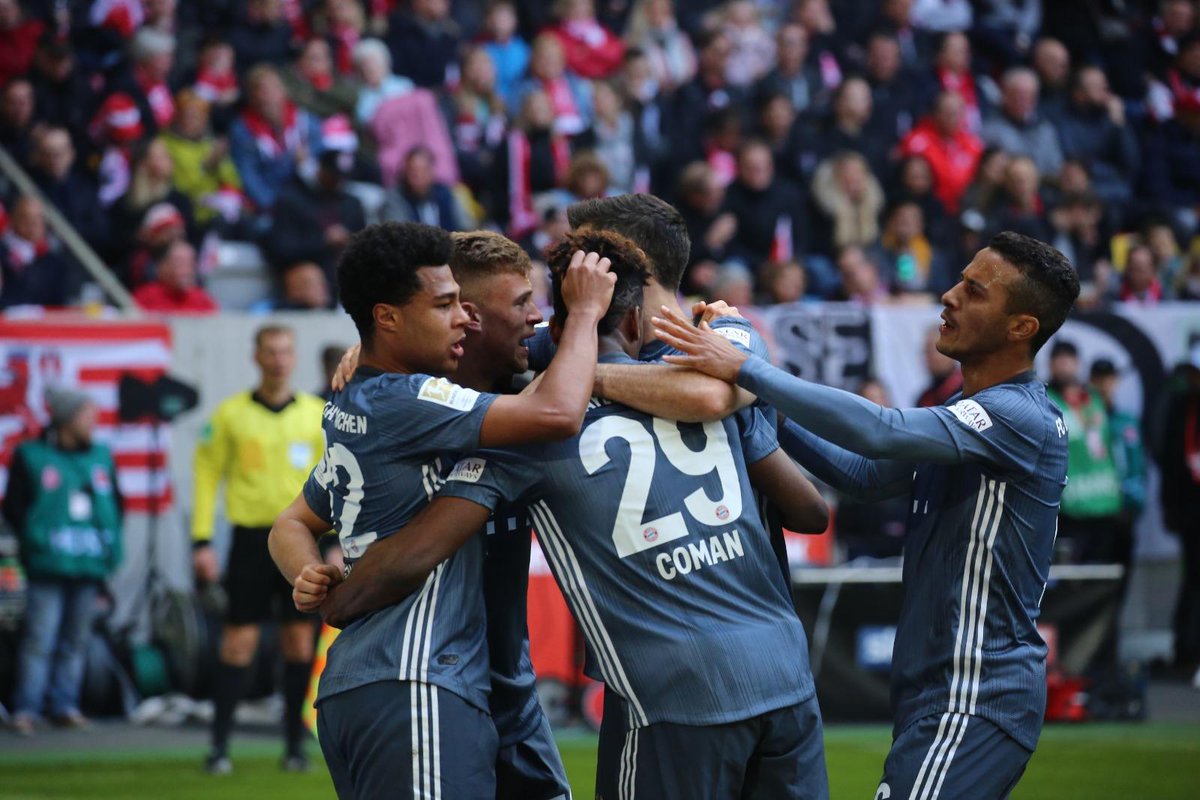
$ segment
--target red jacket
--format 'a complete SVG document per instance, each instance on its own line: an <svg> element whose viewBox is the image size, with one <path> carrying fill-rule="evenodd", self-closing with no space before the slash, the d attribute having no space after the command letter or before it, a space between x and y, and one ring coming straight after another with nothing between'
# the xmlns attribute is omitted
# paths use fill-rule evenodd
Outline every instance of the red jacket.
<svg viewBox="0 0 1200 800"><path fill-rule="evenodd" d="M182 292L170 288L156 281L144 285L134 292L134 299L141 308L147 311L163 313L213 313L219 310L217 303L206 291L197 286Z"/></svg>
<svg viewBox="0 0 1200 800"><path fill-rule="evenodd" d="M565 54L568 69L581 77L591 80L607 78L618 70L624 55L624 45L621 39L597 22L575 22L565 21L547 29L560 40Z"/></svg>
<svg viewBox="0 0 1200 800"><path fill-rule="evenodd" d="M900 151L903 157L918 155L926 159L931 166L934 182L934 193L951 214L957 213L961 197L973 179L979 159L984 148L982 139L962 128L950 138L943 137L931 119L925 117L901 140Z"/></svg>

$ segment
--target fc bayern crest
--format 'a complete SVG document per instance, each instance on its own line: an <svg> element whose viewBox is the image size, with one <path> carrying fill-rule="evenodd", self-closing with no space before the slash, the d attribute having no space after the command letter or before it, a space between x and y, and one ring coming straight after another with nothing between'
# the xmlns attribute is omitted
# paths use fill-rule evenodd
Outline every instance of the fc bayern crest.
<svg viewBox="0 0 1200 800"><path fill-rule="evenodd" d="M730 515L729 509L724 505L718 505L715 511L716 516L719 520L724 521L728 519Z"/></svg>
<svg viewBox="0 0 1200 800"><path fill-rule="evenodd" d="M92 484L95 491L99 494L106 494L112 491L112 485L109 473L105 468L100 465L94 465L92 473Z"/></svg>
<svg viewBox="0 0 1200 800"><path fill-rule="evenodd" d="M648 542L652 542L656 541L659 535L658 531L653 527L646 527L643 531L643 537Z"/></svg>
<svg viewBox="0 0 1200 800"><path fill-rule="evenodd" d="M61 474L55 466L51 465L45 467L42 472L41 479L42 486L44 490L51 491L58 489L61 485L62 481Z"/></svg>

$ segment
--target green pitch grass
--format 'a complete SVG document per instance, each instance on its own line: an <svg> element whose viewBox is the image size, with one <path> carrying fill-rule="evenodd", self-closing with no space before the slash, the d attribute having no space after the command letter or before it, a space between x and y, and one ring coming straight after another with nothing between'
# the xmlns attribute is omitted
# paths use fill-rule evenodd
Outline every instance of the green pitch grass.
<svg viewBox="0 0 1200 800"><path fill-rule="evenodd" d="M130 798L229 799L286 798L290 800L333 797L332 786L314 747L314 771L306 775L282 774L277 767L277 745L250 744L237 750L234 775L222 778L209 777L200 771L200 752L172 750L38 754L6 753L0 743L0 800ZM1148 724L1116 726L1102 725L1048 727L1026 775L1014 795L1015 800L1071 800L1075 798L1144 798L1148 800L1193 800L1200 795L1200 726ZM888 731L882 727L833 726L825 731L832 798L872 798L889 743ZM593 798L595 737L566 735L559 743L578 799Z"/></svg>

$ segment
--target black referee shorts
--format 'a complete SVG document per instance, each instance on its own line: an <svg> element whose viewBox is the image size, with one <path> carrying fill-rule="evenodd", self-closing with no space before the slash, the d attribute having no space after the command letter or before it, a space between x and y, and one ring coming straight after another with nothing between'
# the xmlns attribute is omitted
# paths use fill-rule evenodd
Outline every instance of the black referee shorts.
<svg viewBox="0 0 1200 800"><path fill-rule="evenodd" d="M233 625L260 624L273 620L285 622L313 619L313 615L299 612L292 601L292 587L284 578L271 558L268 547L269 528L251 528L234 525L229 556L223 580L228 602L225 621Z"/></svg>

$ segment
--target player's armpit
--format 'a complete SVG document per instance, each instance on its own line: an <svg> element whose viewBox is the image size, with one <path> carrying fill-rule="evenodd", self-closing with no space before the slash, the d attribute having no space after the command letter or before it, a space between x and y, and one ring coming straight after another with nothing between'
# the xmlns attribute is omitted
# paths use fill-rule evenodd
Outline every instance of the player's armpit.
<svg viewBox="0 0 1200 800"><path fill-rule="evenodd" d="M491 510L469 500L451 497L438 497L433 500L405 526L391 535L371 544L364 555L355 562L347 579L331 589L319 610L326 623L339 628L368 613L396 604L420 588L436 566L452 555L485 524Z"/></svg>
<svg viewBox="0 0 1200 800"><path fill-rule="evenodd" d="M753 403L756 398L750 392L689 368L662 364L602 364L597 367L594 392L599 396L661 418L687 422L718 421Z"/></svg>
<svg viewBox="0 0 1200 800"><path fill-rule="evenodd" d="M776 449L772 454L748 466L747 473L753 486L771 501L781 514L784 527L796 533L822 533L827 529L829 521L828 507L822 496L791 459L782 449Z"/></svg>
<svg viewBox="0 0 1200 800"><path fill-rule="evenodd" d="M331 525L312 510L302 494L278 515L268 537L268 547L272 558L282 574L292 584L306 565L322 562L316 542L317 538L331 529Z"/></svg>

